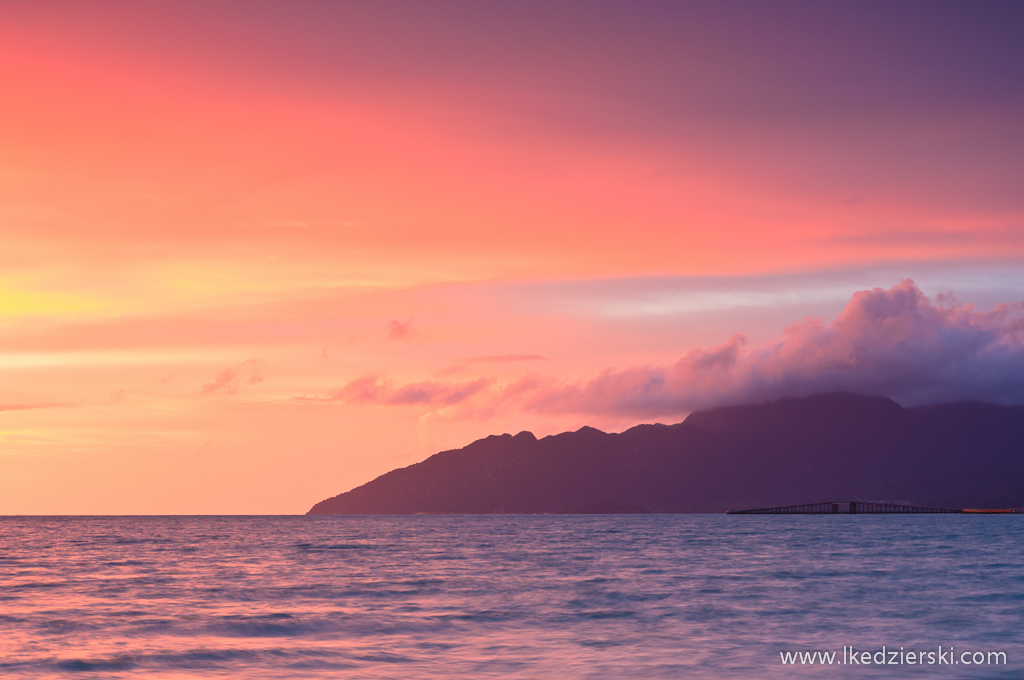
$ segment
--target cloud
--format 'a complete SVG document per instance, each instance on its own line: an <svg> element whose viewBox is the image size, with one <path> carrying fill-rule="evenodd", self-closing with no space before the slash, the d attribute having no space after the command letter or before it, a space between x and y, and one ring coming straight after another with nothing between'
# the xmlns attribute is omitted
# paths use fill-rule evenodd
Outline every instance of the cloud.
<svg viewBox="0 0 1024 680"><path fill-rule="evenodd" d="M225 394L235 394L242 385L249 384L256 384L263 381L264 363L260 358L251 358L241 363L227 368L218 373L212 381L203 385L201 391L202 395Z"/></svg>
<svg viewBox="0 0 1024 680"><path fill-rule="evenodd" d="M392 341L412 339L419 334L417 330L412 327L413 319L409 319L404 322L392 319L388 323L386 329L386 335L387 339Z"/></svg>
<svg viewBox="0 0 1024 680"><path fill-rule="evenodd" d="M540 360L547 360L545 356L533 354L506 354L504 355L491 355L470 357L463 360L467 362L494 363L505 363Z"/></svg>
<svg viewBox="0 0 1024 680"><path fill-rule="evenodd" d="M39 409L72 407L75 404L66 403L44 402L42 403L14 403L0 404L0 412L5 411L15 411Z"/></svg>
<svg viewBox="0 0 1024 680"><path fill-rule="evenodd" d="M368 405L428 405L442 407L461 403L492 386L495 380L489 378L453 383L427 380L395 387L394 382L370 375L357 378L322 398L298 398L299 401L341 402L349 404Z"/></svg>
<svg viewBox="0 0 1024 680"><path fill-rule="evenodd" d="M398 387L376 378L356 379L337 392L346 402L459 406L462 416L486 416L510 408L543 413L576 413L650 417L679 415L701 408L836 391L886 395L906 404L936 403L963 400L1024 403L1024 304L1000 304L985 313L944 294L933 305L909 278L887 290L880 288L856 292L837 319L828 325L812 317L786 328L780 340L750 350L743 335L736 335L721 345L691 350L672 365L606 369L588 381L567 381L531 374L502 387L486 380L463 383L423 382Z"/></svg>
<svg viewBox="0 0 1024 680"><path fill-rule="evenodd" d="M525 409L653 415L680 413L714 405L749 402L830 391L846 391L886 395L905 403L929 403L971 399L1013 403L1024 403L1024 307L1019 303L998 305L989 312L978 312L970 305L955 305L955 299L945 295L937 304L931 304L912 281L907 278L888 290L879 288L855 293L839 317L828 327L818 319L807 319L786 329L781 340L747 352L744 337L737 335L721 346L690 351L672 366L608 370L583 384L512 386Z"/></svg>

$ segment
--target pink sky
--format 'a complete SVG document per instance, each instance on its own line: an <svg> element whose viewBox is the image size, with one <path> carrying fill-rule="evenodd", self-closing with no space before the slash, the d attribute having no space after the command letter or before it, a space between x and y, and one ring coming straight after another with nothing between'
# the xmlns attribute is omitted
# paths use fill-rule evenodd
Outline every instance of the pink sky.
<svg viewBox="0 0 1024 680"><path fill-rule="evenodd" d="M372 3L356 7L313 3L6 3L0 17L0 513L294 513L389 470L489 434L529 429L540 436L588 424L613 431L646 421L677 422L694 408L831 389L887 394L908 404L967 398L1021 403L1024 278L1024 83L1020 9L1012 5L774 3L723 8L716 3Z"/></svg>

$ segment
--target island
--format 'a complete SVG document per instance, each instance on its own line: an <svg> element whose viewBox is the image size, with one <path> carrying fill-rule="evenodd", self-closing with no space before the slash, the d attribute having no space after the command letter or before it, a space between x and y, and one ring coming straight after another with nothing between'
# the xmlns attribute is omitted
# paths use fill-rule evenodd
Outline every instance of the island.
<svg viewBox="0 0 1024 680"><path fill-rule="evenodd" d="M681 424L642 424L620 433L606 433L590 427L538 439L530 432L489 436L459 449L440 452L417 464L393 470L361 486L313 505L310 515L676 513L719 513L737 509L808 504L837 499L856 499L945 508L1021 507L1024 503L1024 407L968 402L906 408L885 397L835 393L693 412Z"/></svg>

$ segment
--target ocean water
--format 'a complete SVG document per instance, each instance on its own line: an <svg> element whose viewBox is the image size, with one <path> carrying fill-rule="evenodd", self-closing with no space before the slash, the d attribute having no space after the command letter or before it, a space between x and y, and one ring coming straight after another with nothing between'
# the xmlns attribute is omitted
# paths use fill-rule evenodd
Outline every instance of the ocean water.
<svg viewBox="0 0 1024 680"><path fill-rule="evenodd" d="M626 516L209 517L0 517L0 676L31 678L534 678L564 680L575 678L1024 678L1024 516L775 516ZM836 651L851 645L861 651L930 651L1005 652L1005 663L899 665L783 665L780 651Z"/></svg>

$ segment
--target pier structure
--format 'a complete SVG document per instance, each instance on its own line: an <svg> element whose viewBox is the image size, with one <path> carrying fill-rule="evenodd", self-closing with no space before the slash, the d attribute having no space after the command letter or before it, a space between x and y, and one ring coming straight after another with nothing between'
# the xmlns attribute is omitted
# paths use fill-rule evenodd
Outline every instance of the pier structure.
<svg viewBox="0 0 1024 680"><path fill-rule="evenodd" d="M993 512L982 510L970 510L921 506L879 501L861 501L835 501L751 509L743 510L731 510L726 514L957 514L967 512ZM1005 510L1002 512L1011 512L1014 510Z"/></svg>

